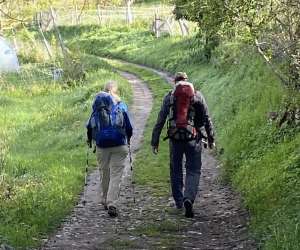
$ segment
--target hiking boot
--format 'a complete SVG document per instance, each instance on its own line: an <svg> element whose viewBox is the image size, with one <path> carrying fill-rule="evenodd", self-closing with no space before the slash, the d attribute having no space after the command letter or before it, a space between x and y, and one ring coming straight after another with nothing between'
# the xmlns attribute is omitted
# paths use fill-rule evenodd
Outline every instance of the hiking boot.
<svg viewBox="0 0 300 250"><path fill-rule="evenodd" d="M177 209L182 209L183 207L183 203L176 203L176 202L172 200L173 201L169 201L168 206L174 208L175 207Z"/></svg>
<svg viewBox="0 0 300 250"><path fill-rule="evenodd" d="M101 201L100 202L104 209L104 210L108 210L108 207L105 199L101 199Z"/></svg>
<svg viewBox="0 0 300 250"><path fill-rule="evenodd" d="M193 218L194 217L193 206L192 202L188 199L187 198L184 202L185 212L185 217L189 218Z"/></svg>
<svg viewBox="0 0 300 250"><path fill-rule="evenodd" d="M109 206L108 209L108 213L110 217L117 217L118 215L116 207L113 206Z"/></svg>

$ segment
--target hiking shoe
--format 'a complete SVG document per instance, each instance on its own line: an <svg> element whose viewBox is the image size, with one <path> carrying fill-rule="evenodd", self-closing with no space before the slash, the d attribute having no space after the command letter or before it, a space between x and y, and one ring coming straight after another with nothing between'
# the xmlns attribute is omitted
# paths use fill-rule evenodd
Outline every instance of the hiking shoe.
<svg viewBox="0 0 300 250"><path fill-rule="evenodd" d="M107 207L106 199L101 199L100 204L103 206L104 210L108 210L108 205Z"/></svg>
<svg viewBox="0 0 300 250"><path fill-rule="evenodd" d="M188 199L184 201L185 213L185 217L189 218L193 218L194 217L193 206L192 202Z"/></svg>
<svg viewBox="0 0 300 250"><path fill-rule="evenodd" d="M116 207L113 206L109 206L108 209L108 213L110 217L117 217L118 215Z"/></svg>

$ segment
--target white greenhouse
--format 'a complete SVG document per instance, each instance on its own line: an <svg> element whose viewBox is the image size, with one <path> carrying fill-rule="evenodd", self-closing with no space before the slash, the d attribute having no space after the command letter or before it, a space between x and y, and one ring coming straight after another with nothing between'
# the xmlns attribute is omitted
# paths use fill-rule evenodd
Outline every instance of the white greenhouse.
<svg viewBox="0 0 300 250"><path fill-rule="evenodd" d="M19 64L16 52L15 51L6 41L3 37L0 36L0 73L3 72L18 72L20 67Z"/></svg>

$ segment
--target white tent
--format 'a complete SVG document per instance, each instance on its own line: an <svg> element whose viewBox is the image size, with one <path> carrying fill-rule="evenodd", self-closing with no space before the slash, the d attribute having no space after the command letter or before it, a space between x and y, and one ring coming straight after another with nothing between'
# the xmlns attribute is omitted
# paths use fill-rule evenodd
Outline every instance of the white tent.
<svg viewBox="0 0 300 250"><path fill-rule="evenodd" d="M19 65L18 59L15 51L5 40L4 38L0 36L0 73L3 72L15 72L19 71L20 66Z"/></svg>

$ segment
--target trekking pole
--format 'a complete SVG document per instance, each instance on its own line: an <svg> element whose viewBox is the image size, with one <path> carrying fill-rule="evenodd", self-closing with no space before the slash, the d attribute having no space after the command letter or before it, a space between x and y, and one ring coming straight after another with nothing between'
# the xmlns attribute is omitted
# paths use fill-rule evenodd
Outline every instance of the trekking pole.
<svg viewBox="0 0 300 250"><path fill-rule="evenodd" d="M134 204L136 202L135 197L135 184L134 180L133 167L132 154L130 144L128 144L129 152L130 168L130 169L132 173L132 177L131 175L132 181L131 180L132 188L133 196L133 200Z"/></svg>
<svg viewBox="0 0 300 250"><path fill-rule="evenodd" d="M89 159L89 149L88 147L86 154L86 160L85 173L84 188L83 200L82 202L85 207L86 204L86 194L87 178L88 173Z"/></svg>

